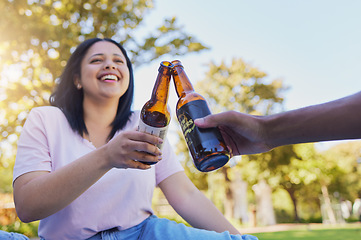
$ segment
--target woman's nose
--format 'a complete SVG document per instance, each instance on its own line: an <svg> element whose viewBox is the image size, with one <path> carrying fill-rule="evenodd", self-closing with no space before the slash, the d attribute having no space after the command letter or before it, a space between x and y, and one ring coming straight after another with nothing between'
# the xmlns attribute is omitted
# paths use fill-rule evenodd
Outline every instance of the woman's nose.
<svg viewBox="0 0 361 240"><path fill-rule="evenodd" d="M108 69L115 69L116 68L114 63L110 62L106 62L105 65L105 67L103 68Z"/></svg>

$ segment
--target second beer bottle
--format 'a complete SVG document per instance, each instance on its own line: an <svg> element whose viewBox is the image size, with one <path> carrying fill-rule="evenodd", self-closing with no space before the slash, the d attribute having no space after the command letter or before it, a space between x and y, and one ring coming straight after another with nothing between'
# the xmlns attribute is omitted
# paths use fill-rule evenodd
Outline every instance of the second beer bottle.
<svg viewBox="0 0 361 240"><path fill-rule="evenodd" d="M145 103L141 111L139 124L138 131L145 132L159 137L163 139L165 138L170 120L170 114L169 107L167 103L168 99L169 86L170 82L172 68L172 64L167 61L162 61L158 70L158 75L152 92L151 99ZM141 162L147 164L155 164L152 162ZM158 148L162 149L162 145L158 145Z"/></svg>
<svg viewBox="0 0 361 240"><path fill-rule="evenodd" d="M178 59L172 62L173 66L173 78L177 94L179 98L177 103L176 110L177 117L181 127L190 152L194 161L194 163L197 169L203 172L213 171L225 165L229 159L229 153L220 132L217 128L210 128L202 129L195 126L194 119L204 117L211 114L210 110L206 101L201 95L195 92L193 87L187 76L181 63Z"/></svg>

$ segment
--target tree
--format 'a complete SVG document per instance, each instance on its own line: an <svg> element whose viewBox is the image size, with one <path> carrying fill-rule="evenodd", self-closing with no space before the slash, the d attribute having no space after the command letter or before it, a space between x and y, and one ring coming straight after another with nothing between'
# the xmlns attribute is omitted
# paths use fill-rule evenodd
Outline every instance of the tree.
<svg viewBox="0 0 361 240"><path fill-rule="evenodd" d="M277 148L270 152L272 164L267 164L271 172L270 181L274 189L280 187L287 191L293 204L294 222L300 222L300 219L298 212L298 204L301 196L300 192L308 185L314 182L317 178L317 173L314 172L315 164L318 160L317 156L318 156L313 144L302 144L298 145L289 145Z"/></svg>
<svg viewBox="0 0 361 240"><path fill-rule="evenodd" d="M128 51L135 67L152 61L165 54L180 55L190 52L198 52L207 48L193 37L186 33L178 23L176 18L165 19L162 25L145 36L138 37L137 30L154 4L151 0L120 1L114 0L15 0L2 0L0 4L0 29L2 33L0 37L0 71L1 75L0 86L0 126L1 162L3 167L11 166L14 159L15 144L27 115L30 109L37 106L47 105L50 94L67 60L77 45L85 39L95 37L108 37L120 42Z"/></svg>
<svg viewBox="0 0 361 240"><path fill-rule="evenodd" d="M331 223L337 223L337 215L334 211L334 197L334 193L344 199L354 200L357 196L360 188L360 168L357 163L357 159L360 155L360 142L351 142L338 145L324 152L318 151L313 143L305 144L292 145L274 149L272 158L277 163L272 170L272 176L270 179L274 188L280 186L287 191L294 205L294 211L295 221L299 222L301 220L298 215L298 207L300 203L308 207L305 212L313 213L312 215L319 211L321 204L318 198L321 196L323 206L328 218ZM315 209L314 203L317 203L318 210ZM281 159L288 159L288 163ZM288 151L283 148L289 148Z"/></svg>
<svg viewBox="0 0 361 240"><path fill-rule="evenodd" d="M326 159L330 162L335 164L340 170L342 174L335 176L330 185L330 190L333 192L338 192L342 198L347 199L354 201L356 198L361 197L361 183L360 179L361 173L361 166L360 162L361 158L361 141L357 140L358 141L347 142L338 144L322 153Z"/></svg>

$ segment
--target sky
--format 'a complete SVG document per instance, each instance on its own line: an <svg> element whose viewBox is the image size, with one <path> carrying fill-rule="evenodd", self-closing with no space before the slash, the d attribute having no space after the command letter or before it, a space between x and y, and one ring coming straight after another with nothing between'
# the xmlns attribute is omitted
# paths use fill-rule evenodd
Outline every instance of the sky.
<svg viewBox="0 0 361 240"><path fill-rule="evenodd" d="M271 0L224 0L220 1L210 0L184 0L180 1L166 0L155 0L155 7L145 18L145 23L142 27L142 31L149 32L162 23L164 18L177 17L179 25L182 25L185 31L210 48L210 50L179 57L175 56L167 56L181 60L189 77L193 84L203 79L208 69L207 65L211 62L218 64L222 61L230 64L232 58L241 58L247 63L267 73L269 80L282 79L284 84L290 88L284 95L285 100L284 105L286 110L289 110L329 101L361 91L361 1L355 0ZM162 60L175 60L162 58L142 67L135 70L135 97L134 108L139 110L150 97L159 64ZM170 85L170 92L169 103L174 114L176 95L173 84Z"/></svg>

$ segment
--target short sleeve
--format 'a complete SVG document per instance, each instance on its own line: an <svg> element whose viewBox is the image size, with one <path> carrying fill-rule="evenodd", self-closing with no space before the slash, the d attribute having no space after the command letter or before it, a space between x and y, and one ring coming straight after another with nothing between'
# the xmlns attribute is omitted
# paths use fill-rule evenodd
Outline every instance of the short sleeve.
<svg viewBox="0 0 361 240"><path fill-rule="evenodd" d="M177 172L184 171L184 170L178 158L174 152L168 140L166 138L162 151L162 160L158 162L155 166L156 170L156 183L157 185L163 180Z"/></svg>
<svg viewBox="0 0 361 240"><path fill-rule="evenodd" d="M13 181L20 176L28 172L37 171L51 171L51 161L45 126L44 125L44 120L40 112L33 108L29 114L22 131L19 139L18 144L16 159L14 167L13 177Z"/></svg>

